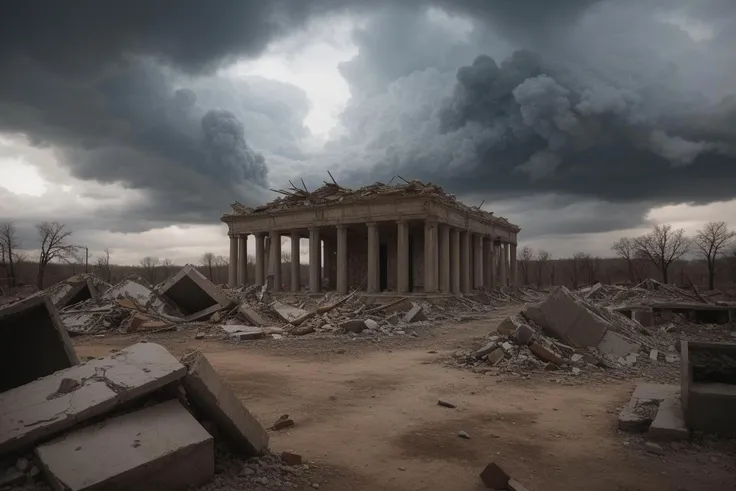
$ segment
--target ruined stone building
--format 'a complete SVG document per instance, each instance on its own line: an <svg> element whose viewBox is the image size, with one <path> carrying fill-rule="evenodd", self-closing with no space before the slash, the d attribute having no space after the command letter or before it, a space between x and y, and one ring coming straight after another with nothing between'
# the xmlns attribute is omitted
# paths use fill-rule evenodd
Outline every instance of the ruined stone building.
<svg viewBox="0 0 736 491"><path fill-rule="evenodd" d="M228 224L230 241L229 284L233 286L271 281L272 291L300 291L300 239L309 238L309 290L316 293L326 287L344 294L355 287L370 293L385 292L439 294L468 293L516 283L516 249L519 227L500 217L461 203L438 186L414 181L398 185L375 184L354 191L331 183L311 192L295 188L279 192L286 196L263 206L251 209L234 202L232 212L223 215L221 220ZM282 236L291 237L291 285L281 285ZM246 278L247 243L249 235L255 239L255 278Z"/></svg>

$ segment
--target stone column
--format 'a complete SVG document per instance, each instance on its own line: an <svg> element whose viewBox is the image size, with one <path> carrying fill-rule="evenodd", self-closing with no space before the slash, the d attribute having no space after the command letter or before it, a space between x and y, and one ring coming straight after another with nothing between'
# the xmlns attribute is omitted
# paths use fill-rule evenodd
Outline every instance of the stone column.
<svg viewBox="0 0 736 491"><path fill-rule="evenodd" d="M348 294L348 262L347 239L347 228L343 225L337 225L337 255L336 259L337 263L337 267L336 284L338 293L343 294Z"/></svg>
<svg viewBox="0 0 736 491"><path fill-rule="evenodd" d="M318 227L309 227L309 284L310 292L315 293L320 292L321 288L321 250L320 231Z"/></svg>
<svg viewBox="0 0 736 491"><path fill-rule="evenodd" d="M425 221L424 246L424 273L425 293L437 293L437 287L438 253L437 248L438 243L437 238L437 222Z"/></svg>
<svg viewBox="0 0 736 491"><path fill-rule="evenodd" d="M290 236L291 238L291 266L290 270L291 282L291 292L299 292L301 288L300 267L300 236L298 232L292 231Z"/></svg>
<svg viewBox="0 0 736 491"><path fill-rule="evenodd" d="M496 261L497 257L496 250L496 244L491 237L489 246L490 252L489 250L490 258L489 256L490 268L490 277L489 290L492 290L497 285L496 272Z"/></svg>
<svg viewBox="0 0 736 491"><path fill-rule="evenodd" d="M264 283L265 262L264 251L264 233L255 233L255 255L256 259L255 268L255 284L261 287Z"/></svg>
<svg viewBox="0 0 736 491"><path fill-rule="evenodd" d="M512 287L516 287L518 278L517 265L517 257L516 259L517 248L516 244L510 244L510 284Z"/></svg>
<svg viewBox="0 0 736 491"><path fill-rule="evenodd" d="M450 256L450 228L446 225L439 225L439 255L440 259L439 270L439 289L444 293L450 293L450 265L451 261Z"/></svg>
<svg viewBox="0 0 736 491"><path fill-rule="evenodd" d="M507 287L508 257L508 251L506 243L500 243L500 260L499 264L500 270L500 283L501 287Z"/></svg>
<svg viewBox="0 0 736 491"><path fill-rule="evenodd" d="M236 287L237 281L238 259L238 237L235 235L229 235L230 243L229 259L228 280L228 286L232 288Z"/></svg>
<svg viewBox="0 0 736 491"><path fill-rule="evenodd" d="M378 292L380 287L379 283L380 279L379 274L379 234L377 224L374 222L370 222L366 224L368 228L367 249L367 291L373 293Z"/></svg>
<svg viewBox="0 0 736 491"><path fill-rule="evenodd" d="M272 281L271 288L272 292L277 292L281 291L281 241L280 232L276 231L270 231L270 240L269 277Z"/></svg>
<svg viewBox="0 0 736 491"><path fill-rule="evenodd" d="M323 270L324 268L323 276L326 280L327 289L329 290L335 288L335 285L333 277L333 272L336 256L335 245L331 238L324 237L323 242L324 251L323 264Z"/></svg>
<svg viewBox="0 0 736 491"><path fill-rule="evenodd" d="M267 281L270 270L269 262L270 256L270 234L264 234L264 250L263 273L264 283Z"/></svg>
<svg viewBox="0 0 736 491"><path fill-rule="evenodd" d="M409 230L408 223L404 220L398 220L397 225L397 289L399 293L409 293Z"/></svg>
<svg viewBox="0 0 736 491"><path fill-rule="evenodd" d="M473 244L474 252L473 256L474 264L474 273L473 278L474 282L473 287L478 290L482 290L483 286L483 251L482 242L483 238L481 234L473 234Z"/></svg>
<svg viewBox="0 0 736 491"><path fill-rule="evenodd" d="M237 285L243 285L243 286L247 284L247 234L243 234L238 237L238 256L237 279Z"/></svg>
<svg viewBox="0 0 736 491"><path fill-rule="evenodd" d="M460 289L462 293L466 294L470 292L471 288L471 278L470 251L471 253L470 244L470 234L466 231L460 231L460 258L461 268Z"/></svg>
<svg viewBox="0 0 736 491"><path fill-rule="evenodd" d="M483 290L488 292L490 283L490 263L489 258L490 254L490 250L488 238L486 236L482 236L481 240L482 244L482 274Z"/></svg>
<svg viewBox="0 0 736 491"><path fill-rule="evenodd" d="M451 293L458 294L461 290L461 272L460 249L460 234L459 230L455 228L451 228L450 231L450 271Z"/></svg>

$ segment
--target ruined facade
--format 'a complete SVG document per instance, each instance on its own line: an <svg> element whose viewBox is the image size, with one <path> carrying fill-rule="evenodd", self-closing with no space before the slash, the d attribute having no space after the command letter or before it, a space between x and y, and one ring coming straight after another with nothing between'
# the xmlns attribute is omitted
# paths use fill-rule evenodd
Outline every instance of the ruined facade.
<svg viewBox="0 0 736 491"><path fill-rule="evenodd" d="M271 279L272 291L300 291L300 238L309 239L309 288L312 293L332 288L344 294L354 287L372 293L387 291L402 293L457 294L516 284L516 249L519 227L491 213L462 204L438 186L414 181L392 186L378 183L355 191L330 183L312 192L295 188L289 191L278 191L286 196L256 209L233 204L233 211L222 216L221 220L228 224L230 241L229 285L260 284ZM281 239L284 235L291 238L291 285L281 285ZM247 243L251 235L255 241L255 278L246 278Z"/></svg>

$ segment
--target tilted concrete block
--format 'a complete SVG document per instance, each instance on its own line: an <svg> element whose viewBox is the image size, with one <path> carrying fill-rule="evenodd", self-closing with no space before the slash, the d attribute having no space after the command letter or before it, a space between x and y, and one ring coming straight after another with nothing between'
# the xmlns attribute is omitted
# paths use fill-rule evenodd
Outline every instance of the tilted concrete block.
<svg viewBox="0 0 736 491"><path fill-rule="evenodd" d="M15 388L31 382L39 378L78 364L78 358L64 326L60 320L57 311L46 296L39 295L15 303L0 309L0 375L0 392Z"/></svg>
<svg viewBox="0 0 736 491"><path fill-rule="evenodd" d="M51 437L81 422L107 412L124 403L143 396L183 377L187 369L163 347L153 343L139 343L119 351L109 356L71 367L0 394L0 454L27 449L37 442ZM70 379L80 383L75 389L61 394L59 388L63 379Z"/></svg>
<svg viewBox="0 0 736 491"><path fill-rule="evenodd" d="M49 482L56 491L129 490L181 490L206 483L214 475L214 440L177 400L172 400L160 404L112 418L67 434L54 441L39 446L35 452Z"/></svg>
<svg viewBox="0 0 736 491"><path fill-rule="evenodd" d="M197 353L185 361L189 367L188 372L182 382L186 391L188 400L205 418L214 422L224 437L230 442L233 449L247 455L259 455L267 451L269 439L268 435L262 426L237 397L233 391L214 369L204 355Z"/></svg>
<svg viewBox="0 0 736 491"><path fill-rule="evenodd" d="M194 321L207 318L218 310L229 307L234 302L228 297L215 285L203 275L193 265L186 265L180 271L157 288L157 292L165 301L174 305L185 317L186 321Z"/></svg>

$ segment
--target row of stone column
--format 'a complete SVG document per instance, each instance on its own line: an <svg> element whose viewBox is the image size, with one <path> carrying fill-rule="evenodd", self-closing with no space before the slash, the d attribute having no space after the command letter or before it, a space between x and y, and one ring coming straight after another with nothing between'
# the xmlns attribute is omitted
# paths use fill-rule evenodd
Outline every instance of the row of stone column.
<svg viewBox="0 0 736 491"><path fill-rule="evenodd" d="M424 232L424 292L469 293L474 289L481 290L503 285L516 285L516 245L507 243L493 242L490 237L426 220ZM260 285L269 279L271 291L281 291L281 232L272 230L269 234L269 246L268 271L266 271L265 245L266 233L255 233L255 274L254 283ZM325 269L330 271L333 255L336 261L336 288L339 293L348 293L348 269L347 228L343 225L336 225L337 243L334 249L331 243L325 242ZM367 225L367 266L366 291L380 292L379 249L380 241L378 224L370 221ZM409 293L409 223L401 219L397 224L397 290L401 293ZM229 285L246 284L247 248L247 235L231 236L230 242ZM309 231L309 288L313 293L321 290L322 264L320 227L311 227ZM291 291L299 291L301 284L299 259L300 255L300 233L291 231Z"/></svg>

